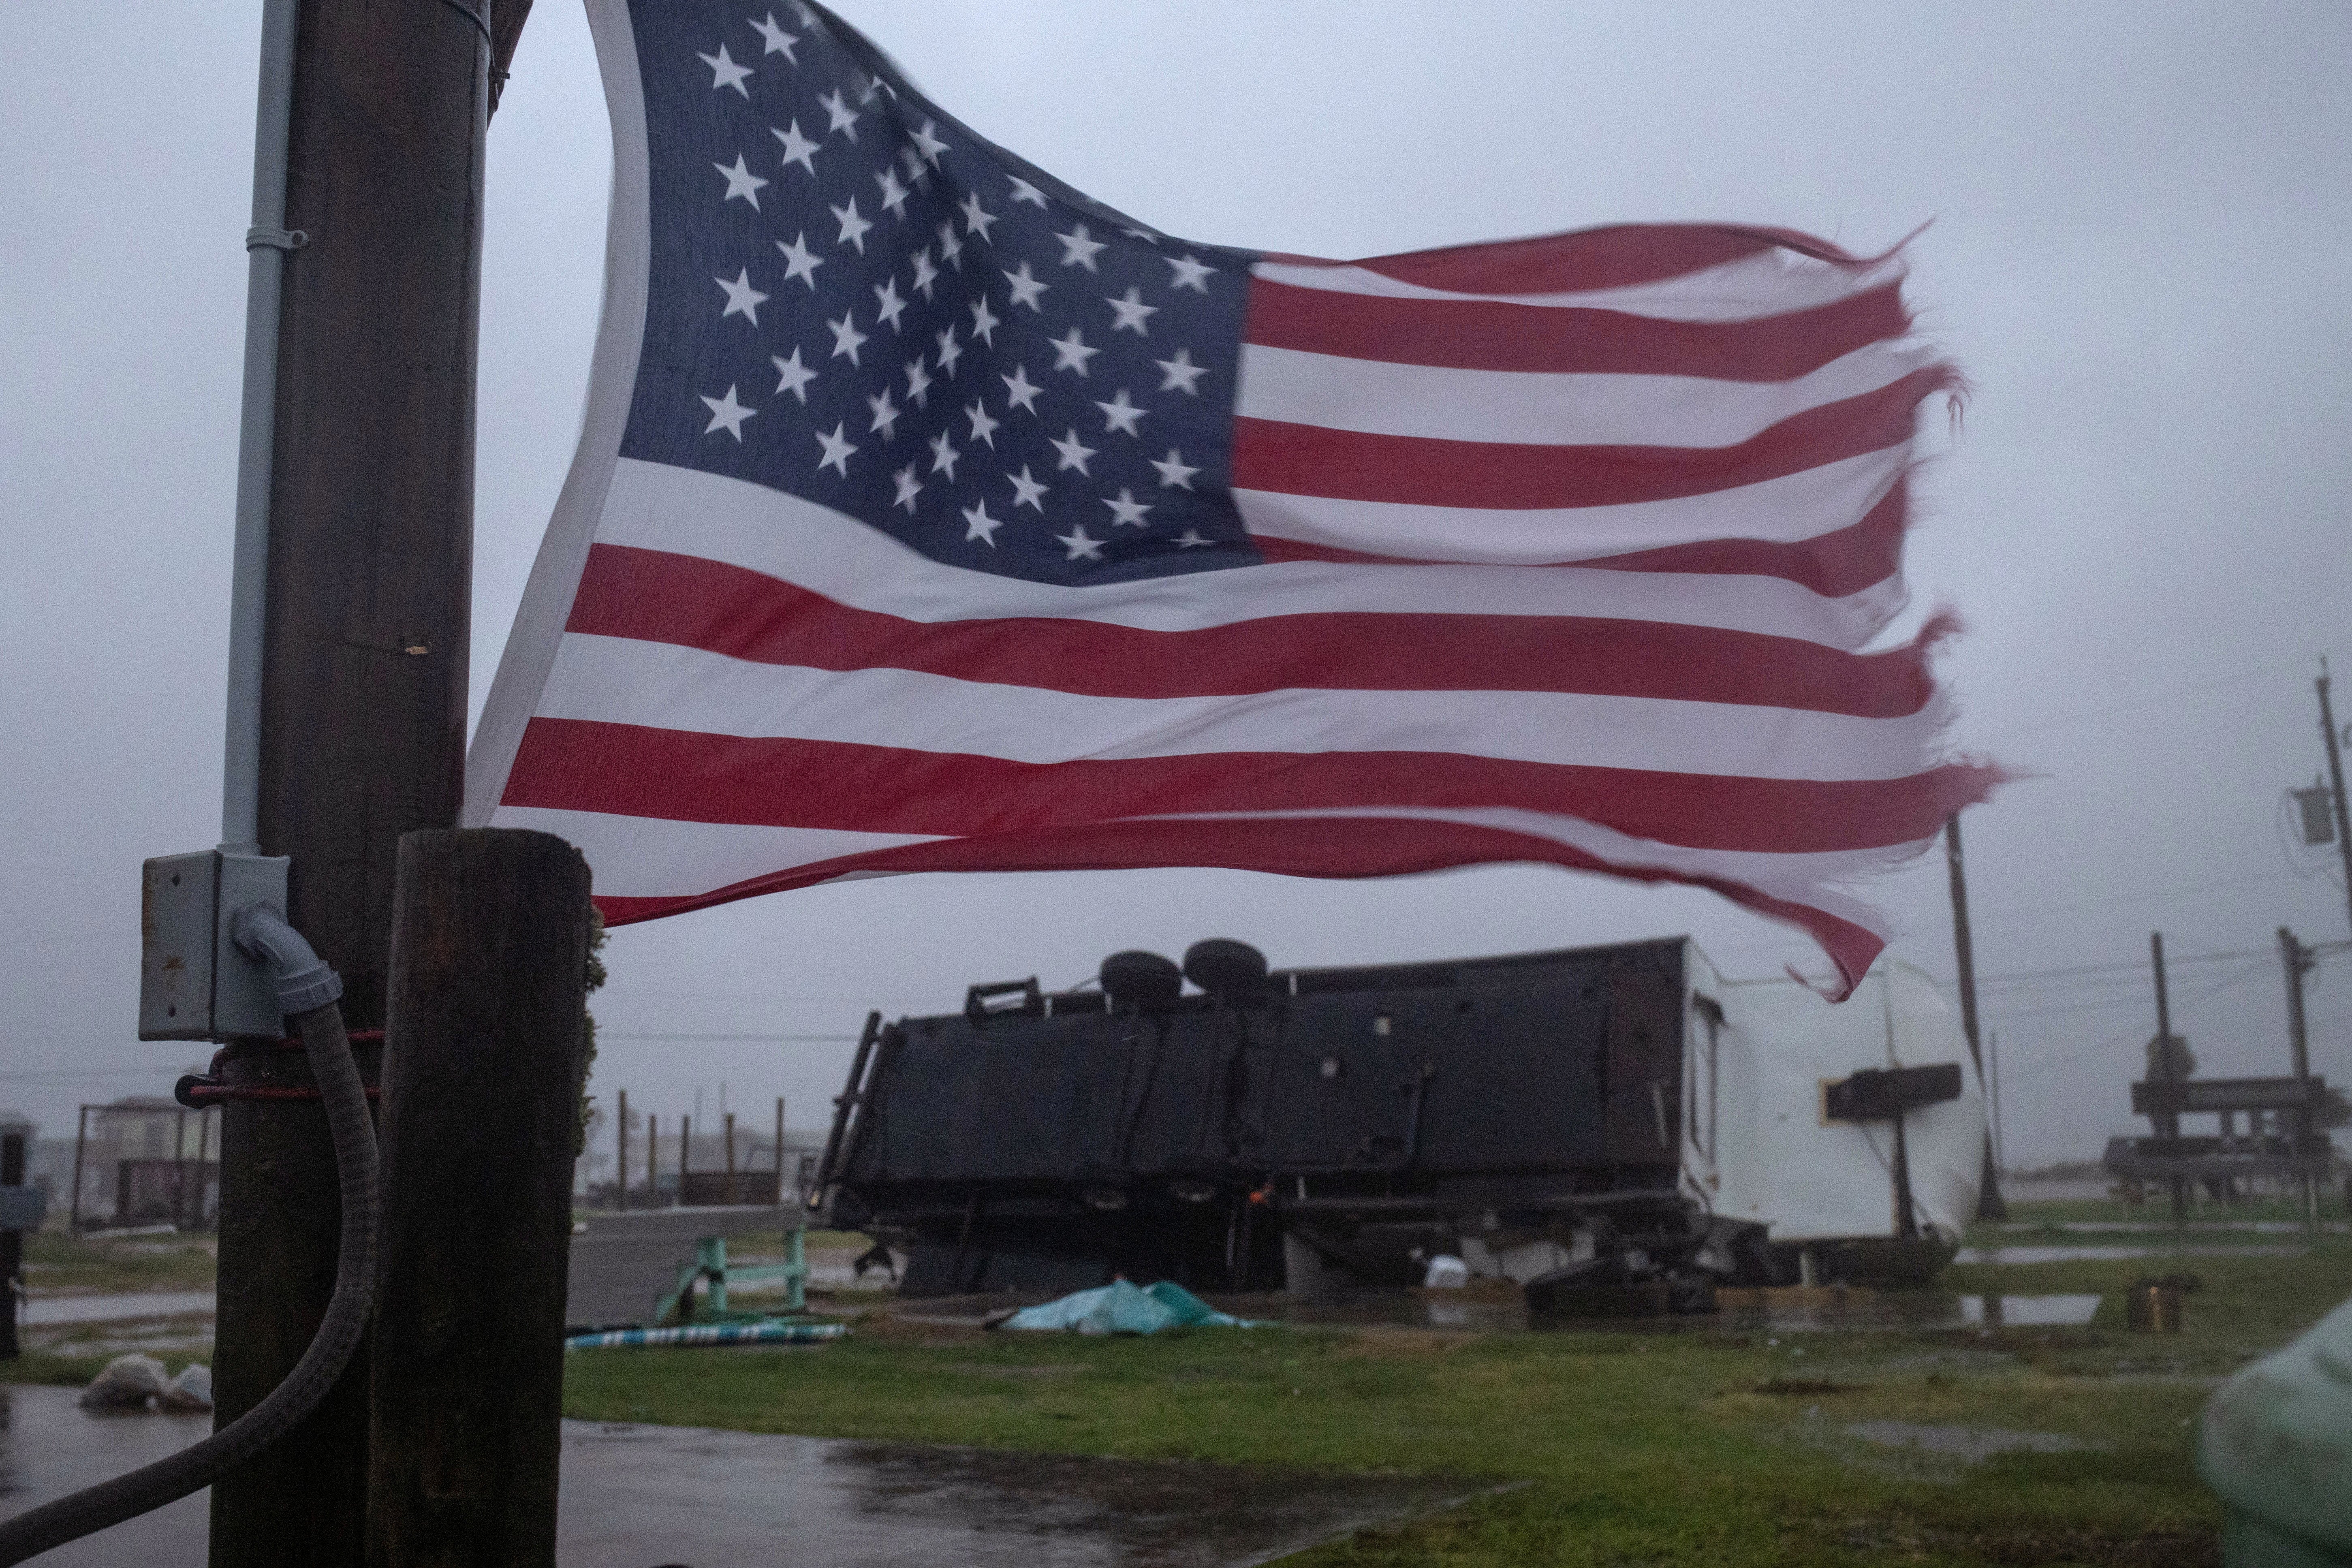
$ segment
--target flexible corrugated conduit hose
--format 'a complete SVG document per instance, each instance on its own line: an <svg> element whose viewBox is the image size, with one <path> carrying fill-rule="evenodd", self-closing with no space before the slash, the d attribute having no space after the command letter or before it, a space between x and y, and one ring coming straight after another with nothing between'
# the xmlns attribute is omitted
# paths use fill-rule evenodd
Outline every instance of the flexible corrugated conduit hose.
<svg viewBox="0 0 2352 1568"><path fill-rule="evenodd" d="M167 1458L0 1521L0 1568L5 1568L192 1494L277 1441L315 1408L345 1368L362 1334L371 1310L376 1262L378 1157L373 1122L339 1007L341 980L275 908L256 904L237 912L231 931L239 948L270 966L278 1001L305 1049L330 1125L341 1187L341 1237L333 1296L312 1342L286 1379L257 1405L224 1428Z"/></svg>

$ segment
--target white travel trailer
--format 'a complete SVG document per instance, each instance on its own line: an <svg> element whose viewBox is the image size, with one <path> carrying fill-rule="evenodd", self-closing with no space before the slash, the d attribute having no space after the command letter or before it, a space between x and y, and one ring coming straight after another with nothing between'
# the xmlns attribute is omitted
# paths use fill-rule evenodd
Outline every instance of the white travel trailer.
<svg viewBox="0 0 2352 1568"><path fill-rule="evenodd" d="M884 1234L909 1252L909 1293L1085 1288L1120 1274L1214 1289L1419 1280L1439 1256L1532 1288L1638 1285L1698 1301L1709 1283L1926 1275L1946 1260L1974 1207L1983 1142L1983 1100L1961 1031L1928 979L1905 965L1883 964L1834 1006L1798 981L1727 982L1687 938L1546 952L1345 968L1271 970L1256 951L1232 941L1197 943L1182 963L1132 952L1105 961L1099 987L1047 994L1033 980L974 986L961 1014L868 1023L819 1175L835 1223Z"/></svg>

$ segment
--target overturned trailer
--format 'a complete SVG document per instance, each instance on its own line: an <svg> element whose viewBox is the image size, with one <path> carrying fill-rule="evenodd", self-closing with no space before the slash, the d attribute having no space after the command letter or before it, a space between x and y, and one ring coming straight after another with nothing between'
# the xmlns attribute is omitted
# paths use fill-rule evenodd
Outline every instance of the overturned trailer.
<svg viewBox="0 0 2352 1568"><path fill-rule="evenodd" d="M1636 1283L1690 1306L1714 1284L1925 1276L1946 1260L1976 1201L1984 1126L1982 1096L1955 1016L1925 974L1884 963L1839 1006L1795 981L1726 982L1685 938L1511 956L1334 969L1275 970L1238 942L1196 943L1181 966L1147 952L1113 955L1095 989L1048 994L1032 981L971 987L961 1013L866 1025L817 1175L830 1223L883 1235L907 1251L906 1294L1070 1289L1129 1277L1174 1279L1198 1291L1416 1282L1433 1256L1548 1293Z"/></svg>

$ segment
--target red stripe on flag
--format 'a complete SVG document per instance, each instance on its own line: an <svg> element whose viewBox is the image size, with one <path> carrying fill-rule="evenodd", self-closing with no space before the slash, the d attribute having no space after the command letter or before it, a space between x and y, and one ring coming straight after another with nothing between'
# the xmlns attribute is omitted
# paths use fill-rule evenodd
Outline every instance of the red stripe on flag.
<svg viewBox="0 0 2352 1568"><path fill-rule="evenodd" d="M607 925L625 924L824 882L852 872L1100 870L1166 866L1211 867L1331 879L1406 874L1485 863L1546 863L1652 882L1675 882L1708 888L1750 909L1803 928L1827 949L1851 987L1885 945L1876 932L1822 910L1767 895L1738 882L1614 865L1554 841L1475 826L1414 819L1353 817L1342 819L1203 820L1091 824L1044 832L910 845L800 866L700 894L677 898L596 896Z"/></svg>
<svg viewBox="0 0 2352 1568"><path fill-rule="evenodd" d="M1770 576L1794 582L1827 597L1843 597L1885 581L1898 572L1907 524L1906 489L1901 482L1856 524L1804 541L1785 542L1748 539L1709 541L1617 555L1527 564L1645 572ZM1460 564L1465 563L1373 554L1272 536L1253 536L1253 542L1267 563L1304 561L1374 565Z"/></svg>
<svg viewBox="0 0 2352 1568"><path fill-rule="evenodd" d="M1529 445L1378 435L1237 416L1233 456L1233 486L1268 492L1431 506L1495 509L1538 509L1629 504L1725 491L1903 444L1910 438L1916 404L1953 379L1948 367L1926 367L1873 392L1805 410L1738 444L1718 447Z"/></svg>
<svg viewBox="0 0 2352 1568"><path fill-rule="evenodd" d="M1249 285L1243 340L1248 343L1349 358L1461 369L1543 373L1645 374L1762 383L1793 380L1873 342L1907 335L1912 325L1895 282L1809 310L1739 322L1696 322L1664 320L1605 310L1528 305L1501 301L1403 299L1304 288L1254 277Z"/></svg>
<svg viewBox="0 0 2352 1568"><path fill-rule="evenodd" d="M1619 288L1661 281L1788 246L1794 236L1728 225L1675 224L1615 226L1569 233L1433 249L1365 259L1348 264L1422 287L1467 293L1535 294ZM1809 255L1835 250L1824 242L1811 240Z"/></svg>
<svg viewBox="0 0 2352 1568"><path fill-rule="evenodd" d="M1904 845L1931 837L1959 806L1982 796L2000 776L1990 768L1957 763L1888 781L1785 781L1553 764L1434 752L1223 752L1042 763L789 738L751 738L541 717L530 721L501 805L688 821L966 837L1050 830L1105 820L1192 814L1396 808L1517 808L1580 818L1636 837L1696 848L1761 853L1824 853Z"/></svg>
<svg viewBox="0 0 2352 1568"><path fill-rule="evenodd" d="M851 607L767 574L698 557L601 543L592 548L567 627L572 632L683 646L755 662L835 670L900 668L977 682L1134 700L1243 695L1283 689L1538 691L1738 704L1891 719L1917 712L1935 694L1924 648L1914 647L1860 656L1796 638L1670 623L1567 616L1329 613L1267 616L1192 630L1166 632L1059 616L924 623Z"/></svg>

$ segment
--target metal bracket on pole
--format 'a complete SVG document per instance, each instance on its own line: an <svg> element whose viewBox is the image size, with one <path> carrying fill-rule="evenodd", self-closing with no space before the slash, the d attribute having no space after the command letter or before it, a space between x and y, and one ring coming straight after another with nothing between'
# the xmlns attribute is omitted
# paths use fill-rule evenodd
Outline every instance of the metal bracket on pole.
<svg viewBox="0 0 2352 1568"><path fill-rule="evenodd" d="M247 252L266 247L290 252L303 247L310 241L307 232L300 230L288 230L273 227L256 226L247 229L245 244Z"/></svg>

